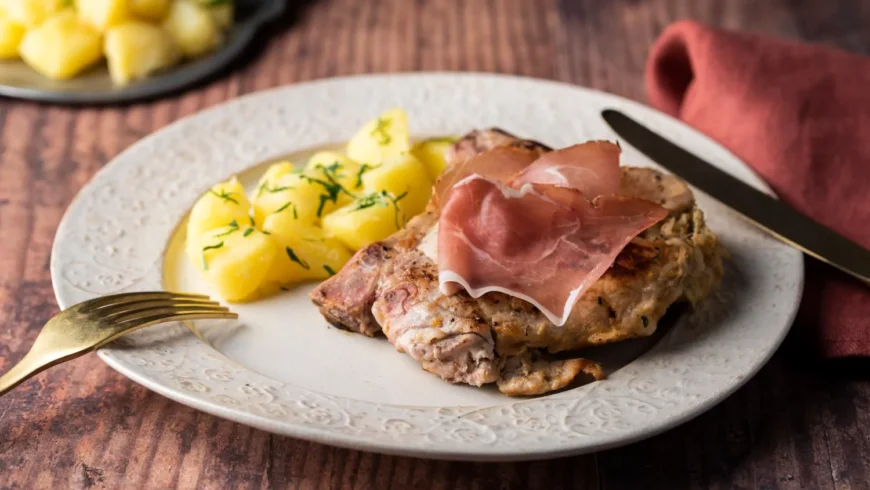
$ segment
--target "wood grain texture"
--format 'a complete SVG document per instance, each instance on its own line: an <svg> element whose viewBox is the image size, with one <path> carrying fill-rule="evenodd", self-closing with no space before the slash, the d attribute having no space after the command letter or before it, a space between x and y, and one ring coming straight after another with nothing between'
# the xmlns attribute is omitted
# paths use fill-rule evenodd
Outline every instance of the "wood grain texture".
<svg viewBox="0 0 870 490"><path fill-rule="evenodd" d="M41 374L0 401L0 488L134 488L461 489L685 488L834 489L870 489L870 369L865 361L820 366L807 359L800 332L795 332L761 373L721 405L677 429L638 444L593 455L523 464L481 464L438 462L349 451L276 436L206 415L147 391L106 367L92 355ZM57 311L49 277L49 255L55 228L72 197L102 165L138 139L183 116L245 93L315 78L362 73L425 70L465 70L503 72L571 82L642 100L642 73L648 47L665 26L678 18L693 18L721 26L825 43L866 54L870 51L870 3L863 0L535 0L366 0L290 1L290 13L233 70L219 79L161 101L122 107L73 109L0 99L0 370L5 370L22 356L45 321Z"/></svg>

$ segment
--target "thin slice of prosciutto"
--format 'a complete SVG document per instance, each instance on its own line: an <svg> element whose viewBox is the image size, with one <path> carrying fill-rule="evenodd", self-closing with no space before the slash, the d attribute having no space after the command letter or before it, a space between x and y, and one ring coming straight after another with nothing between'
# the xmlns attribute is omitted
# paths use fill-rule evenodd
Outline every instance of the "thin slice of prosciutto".
<svg viewBox="0 0 870 490"><path fill-rule="evenodd" d="M474 174L501 181L507 181L513 176L533 163L539 156L539 152L526 148L502 146L479 154L472 158L451 167L435 182L433 195L436 204L440 206L445 202L453 187L460 181L469 176Z"/></svg>
<svg viewBox="0 0 870 490"><path fill-rule="evenodd" d="M528 183L549 184L577 189L590 199L602 195L617 194L620 188L621 172L619 165L620 149L618 145L605 141L593 141L546 153L511 178L508 185L517 189Z"/></svg>
<svg viewBox="0 0 870 490"><path fill-rule="evenodd" d="M586 289L604 274L619 253L634 237L666 216L668 211L656 204L639 198L618 195L620 171L618 165L619 150L616 145L594 142L547 154L507 179L479 174L466 167L466 177L456 181L443 195L438 235L439 281L443 294L452 294L463 288L474 298L495 290L523 299L538 307L555 325L564 325L574 304Z"/></svg>

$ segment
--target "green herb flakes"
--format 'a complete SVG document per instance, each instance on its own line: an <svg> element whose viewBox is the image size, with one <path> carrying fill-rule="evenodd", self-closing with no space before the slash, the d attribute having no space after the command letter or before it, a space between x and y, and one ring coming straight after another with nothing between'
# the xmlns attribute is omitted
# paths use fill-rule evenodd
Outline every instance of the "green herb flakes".
<svg viewBox="0 0 870 490"><path fill-rule="evenodd" d="M227 192L224 190L220 190L220 192L216 192L213 188L207 191L220 199L224 200L226 202L231 202L238 205L240 203L236 199L232 197L235 193Z"/></svg>
<svg viewBox="0 0 870 490"><path fill-rule="evenodd" d="M222 248L224 246L224 242L222 241L214 245L206 246L202 248L202 256L203 270L208 270L208 264L206 259L205 254L208 250L213 250Z"/></svg>
<svg viewBox="0 0 870 490"><path fill-rule="evenodd" d="M289 247L285 247L286 252L290 260L297 263L306 270L310 270L310 267L307 262L306 262L296 255L294 251Z"/></svg>
<svg viewBox="0 0 870 490"><path fill-rule="evenodd" d="M222 233L215 235L216 238L227 236L239 230L239 226L236 220L234 220L227 226L231 228L230 229Z"/></svg>
<svg viewBox="0 0 870 490"><path fill-rule="evenodd" d="M369 194L357 199L357 205L350 211L353 212L369 208L375 206L387 207L393 205L395 213L394 216L396 228L399 229L405 223L405 218L404 214L398 205L399 201L407 196L407 191L395 197L390 193L383 189L382 191ZM400 219L401 212L401 221Z"/></svg>
<svg viewBox="0 0 870 490"><path fill-rule="evenodd" d="M392 120L390 119L378 118L376 122L376 126L369 135L376 139L379 145L384 146L390 144L392 139L388 131L392 124Z"/></svg>
<svg viewBox="0 0 870 490"><path fill-rule="evenodd" d="M302 174L302 178L312 183L315 183L323 187L325 193L320 195L318 208L316 214L318 218L322 217L323 210L327 202L337 203L338 197L343 193L354 199L356 196L344 188L341 184L336 181L336 177L333 172L329 171L327 167L319 167L324 170L323 174L326 180L319 179Z"/></svg>
<svg viewBox="0 0 870 490"><path fill-rule="evenodd" d="M362 187L363 184L362 177L365 172L374 168L374 167L366 163L363 163L356 175L357 180L356 181L355 188Z"/></svg>

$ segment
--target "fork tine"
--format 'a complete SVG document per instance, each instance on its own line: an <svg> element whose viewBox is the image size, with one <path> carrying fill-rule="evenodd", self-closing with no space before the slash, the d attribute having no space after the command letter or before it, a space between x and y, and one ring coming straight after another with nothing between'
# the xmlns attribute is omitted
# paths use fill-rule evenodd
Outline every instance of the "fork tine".
<svg viewBox="0 0 870 490"><path fill-rule="evenodd" d="M205 295L190 293L177 293L160 291L158 292L145 292L123 293L105 296L86 301L75 306L80 312L85 313L107 306L120 303L129 303L138 301L142 301L162 299L183 299L193 301L199 301L203 300L210 301L209 297Z"/></svg>
<svg viewBox="0 0 870 490"><path fill-rule="evenodd" d="M119 326L126 326L125 332L133 330L158 323L163 323L173 321L203 319L238 319L238 314L228 311L200 310L196 311L192 310L177 310L170 313L154 313L150 315L143 315L136 318L125 319Z"/></svg>
<svg viewBox="0 0 870 490"><path fill-rule="evenodd" d="M221 307L220 303L213 301L203 301L177 300L173 299L171 300L147 300L113 304L90 312L91 315L99 319L110 320L124 314L133 312L159 308L168 308L173 307L177 308L184 307Z"/></svg>
<svg viewBox="0 0 870 490"><path fill-rule="evenodd" d="M172 311L166 312L158 312L159 310L152 311L150 315L140 315L134 318L129 318L122 322L112 324L113 335L106 336L98 343L93 346L93 350L99 348L107 344L125 334L151 325L173 321L205 319L237 319L238 315L229 311L225 311L205 309L194 310L190 309L169 309Z"/></svg>
<svg viewBox="0 0 870 490"><path fill-rule="evenodd" d="M230 313L228 308L216 306L186 306L182 307L172 307L152 308L121 313L111 318L106 320L111 322L115 325L121 325L126 323L135 322L148 318L157 317L157 318L177 315L196 314L226 314Z"/></svg>

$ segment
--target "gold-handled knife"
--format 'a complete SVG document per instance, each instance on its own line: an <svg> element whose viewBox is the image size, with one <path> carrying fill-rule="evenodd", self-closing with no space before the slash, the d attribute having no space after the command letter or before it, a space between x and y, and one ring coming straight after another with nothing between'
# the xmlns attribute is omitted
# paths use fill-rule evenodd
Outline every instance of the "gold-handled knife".
<svg viewBox="0 0 870 490"><path fill-rule="evenodd" d="M736 211L753 223L782 241L857 278L870 286L870 251L798 212L786 204L759 191L664 138L619 111L608 109L602 112L602 117L621 138L660 165L705 193Z"/></svg>

